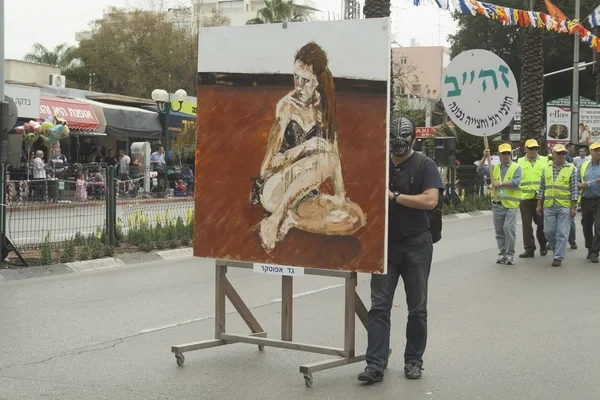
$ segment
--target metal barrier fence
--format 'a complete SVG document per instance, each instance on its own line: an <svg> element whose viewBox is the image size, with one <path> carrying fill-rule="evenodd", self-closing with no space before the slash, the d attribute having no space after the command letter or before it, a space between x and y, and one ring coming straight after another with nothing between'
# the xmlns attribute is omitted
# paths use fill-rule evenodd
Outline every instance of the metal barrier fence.
<svg viewBox="0 0 600 400"><path fill-rule="evenodd" d="M7 222L7 236L19 250L39 249L46 240L55 248L65 241L106 233L114 240L115 232L126 234L130 230L146 223L151 227L159 223L175 223L180 216L183 221L189 221L193 216L194 205L193 196L193 173L189 175L186 167L193 171L192 167L183 165L137 170L130 169L129 173L117 174L117 168L99 164L80 165L65 166L59 172L53 169L47 173L48 179L18 179L24 175L12 174L8 180Z"/></svg>

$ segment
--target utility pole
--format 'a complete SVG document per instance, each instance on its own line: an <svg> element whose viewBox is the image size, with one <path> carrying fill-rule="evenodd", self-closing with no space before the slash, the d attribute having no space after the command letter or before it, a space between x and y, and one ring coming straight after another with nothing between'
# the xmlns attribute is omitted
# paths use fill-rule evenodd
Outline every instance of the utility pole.
<svg viewBox="0 0 600 400"><path fill-rule="evenodd" d="M580 39L579 32L575 30L574 37L573 73L573 83L571 101L571 118L570 141L574 143L578 142L579 120L579 59ZM575 14L574 19L579 20L580 18L580 0L575 0Z"/></svg>
<svg viewBox="0 0 600 400"><path fill-rule="evenodd" d="M93 72L89 74L89 89L90 93L92 91L93 79L94 79L96 74Z"/></svg>

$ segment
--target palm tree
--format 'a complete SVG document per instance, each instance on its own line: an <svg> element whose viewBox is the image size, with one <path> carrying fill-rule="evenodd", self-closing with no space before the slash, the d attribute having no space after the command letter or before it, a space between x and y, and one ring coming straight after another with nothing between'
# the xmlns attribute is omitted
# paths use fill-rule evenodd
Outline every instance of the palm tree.
<svg viewBox="0 0 600 400"><path fill-rule="evenodd" d="M291 21L295 22L304 20L305 15L296 8L292 0L264 0L265 7L257 11L257 17L247 21L246 25L253 24L278 23L287 21Z"/></svg>
<svg viewBox="0 0 600 400"><path fill-rule="evenodd" d="M60 68L62 70L67 70L78 65L75 54L76 47L67 45L66 43L57 45L53 50L50 50L38 42L33 45L33 52L29 53L24 56L24 61L55 66Z"/></svg>
<svg viewBox="0 0 600 400"><path fill-rule="evenodd" d="M391 4L391 0L365 0L365 4L363 10L365 18L379 18L390 17L391 13L390 8ZM391 116L395 108L394 95L394 73L393 52L390 47L391 56L390 81L390 114Z"/></svg>
<svg viewBox="0 0 600 400"><path fill-rule="evenodd" d="M528 139L533 139L540 140L544 124L544 63L543 40L542 30L534 27L525 28L523 40L523 47L521 63L521 107L522 121L521 128L522 132L521 147L524 147L524 142ZM545 4L544 0L533 0L533 10L543 11Z"/></svg>
<svg viewBox="0 0 600 400"><path fill-rule="evenodd" d="M390 0L366 0L363 10L365 18L379 18L388 17L391 15L390 8L391 3Z"/></svg>

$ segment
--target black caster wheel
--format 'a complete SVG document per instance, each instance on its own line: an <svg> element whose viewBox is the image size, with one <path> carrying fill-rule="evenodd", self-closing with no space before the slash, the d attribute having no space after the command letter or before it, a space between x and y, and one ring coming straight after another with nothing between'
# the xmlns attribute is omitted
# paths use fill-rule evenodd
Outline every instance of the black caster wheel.
<svg viewBox="0 0 600 400"><path fill-rule="evenodd" d="M183 366L185 361L185 357L184 356L182 353L177 353L175 354L177 365L179 366Z"/></svg>
<svg viewBox="0 0 600 400"><path fill-rule="evenodd" d="M259 352L260 351L264 351L264 345L258 345Z"/></svg>
<svg viewBox="0 0 600 400"><path fill-rule="evenodd" d="M306 387L312 387L313 382L313 378L312 374L304 374L304 378Z"/></svg>

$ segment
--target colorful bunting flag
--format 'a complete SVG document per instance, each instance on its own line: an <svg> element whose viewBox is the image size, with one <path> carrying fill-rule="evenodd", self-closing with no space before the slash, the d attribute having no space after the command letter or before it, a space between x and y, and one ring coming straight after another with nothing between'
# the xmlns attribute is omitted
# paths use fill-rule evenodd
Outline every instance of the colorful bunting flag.
<svg viewBox="0 0 600 400"><path fill-rule="evenodd" d="M459 6L463 14L482 15L489 19L496 20L505 25L518 25L522 27L533 27L564 33L571 35L578 31L582 42L586 43L590 48L595 49L600 53L600 44L598 38L580 24L580 20L573 20L563 19L559 14L559 19L545 13L510 8L491 4L475 0L458 0ZM598 7L593 14L589 17L591 21L600 21L600 7Z"/></svg>
<svg viewBox="0 0 600 400"><path fill-rule="evenodd" d="M600 25L600 6L598 6L588 17L591 27L596 27Z"/></svg>
<svg viewBox="0 0 600 400"><path fill-rule="evenodd" d="M429 0L430 4L432 2L436 4L440 9L445 10L450 10L450 0ZM413 0L413 4L416 6L421 6L424 2L424 0Z"/></svg>

